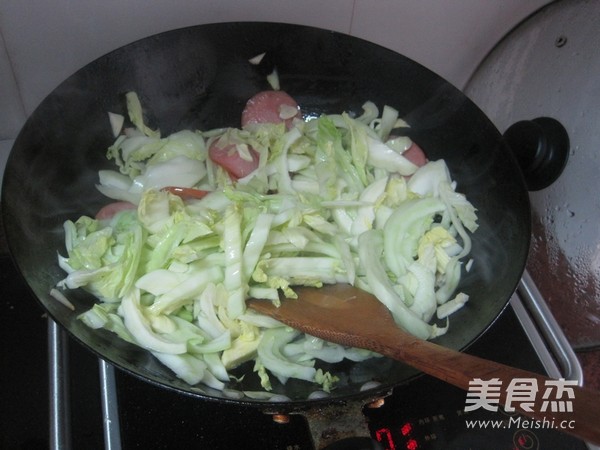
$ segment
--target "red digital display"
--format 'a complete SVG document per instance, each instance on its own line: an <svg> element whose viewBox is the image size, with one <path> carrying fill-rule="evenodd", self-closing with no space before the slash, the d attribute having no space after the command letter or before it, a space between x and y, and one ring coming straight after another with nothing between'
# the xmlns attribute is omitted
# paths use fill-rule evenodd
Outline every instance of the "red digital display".
<svg viewBox="0 0 600 450"><path fill-rule="evenodd" d="M375 431L375 437L378 442L387 445L386 450L395 450L396 448L392 435L390 428L383 428Z"/></svg>
<svg viewBox="0 0 600 450"><path fill-rule="evenodd" d="M409 423L405 423L400 429L402 435L405 436L409 435L412 430L412 425Z"/></svg>
<svg viewBox="0 0 600 450"><path fill-rule="evenodd" d="M383 444L386 450L395 450L400 448L404 448L408 450L416 450L421 448L418 440L411 436L413 430L413 426L409 421L399 426L398 431L402 438L399 441L397 446L391 428L382 428L375 431L375 438L379 443Z"/></svg>
<svg viewBox="0 0 600 450"><path fill-rule="evenodd" d="M409 439L406 443L406 449L411 450L416 450L419 448L419 444L418 443L415 439Z"/></svg>

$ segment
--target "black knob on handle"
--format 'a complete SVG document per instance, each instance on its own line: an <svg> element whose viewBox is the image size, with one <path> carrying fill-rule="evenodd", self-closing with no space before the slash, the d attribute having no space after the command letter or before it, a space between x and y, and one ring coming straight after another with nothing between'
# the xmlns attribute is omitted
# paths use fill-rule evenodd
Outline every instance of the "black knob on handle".
<svg viewBox="0 0 600 450"><path fill-rule="evenodd" d="M515 155L523 173L527 184L528 190L535 191L543 189L549 186L560 176L567 162L570 148L568 133L561 123L555 119L548 117L540 117L530 120L519 121L510 126L504 133L504 138Z"/></svg>

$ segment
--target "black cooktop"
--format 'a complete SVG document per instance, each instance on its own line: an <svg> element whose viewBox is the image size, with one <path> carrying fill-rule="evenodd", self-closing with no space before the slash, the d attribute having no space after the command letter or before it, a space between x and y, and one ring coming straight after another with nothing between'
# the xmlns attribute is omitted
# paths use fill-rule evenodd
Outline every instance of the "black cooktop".
<svg viewBox="0 0 600 450"><path fill-rule="evenodd" d="M203 401L150 385L117 369L116 375L122 445L124 449L158 449L203 448L220 449L249 448L300 450L313 448L304 418L293 416L288 424L279 424L255 408ZM422 376L407 385L398 387L381 408L365 410L372 436L383 449L561 449L586 449L582 442L552 430L504 429L467 429L466 419L507 419L505 413L472 412L464 415L466 393L427 376ZM1 449L49 449L47 321L41 308L32 296L8 256L0 256L0 287L2 306L0 329L1 351L0 444ZM70 376L71 442L74 449L103 449L104 444L97 358L72 340L69 345ZM471 347L470 353L486 357L493 350L495 360L543 374L543 368L512 310L509 306L488 333Z"/></svg>

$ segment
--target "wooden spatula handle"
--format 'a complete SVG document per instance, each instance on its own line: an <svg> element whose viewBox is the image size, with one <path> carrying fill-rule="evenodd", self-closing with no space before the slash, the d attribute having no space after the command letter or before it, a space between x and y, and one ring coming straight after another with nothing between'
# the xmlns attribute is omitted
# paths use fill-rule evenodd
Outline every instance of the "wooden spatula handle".
<svg viewBox="0 0 600 450"><path fill-rule="evenodd" d="M250 307L311 335L344 345L368 349L403 362L434 377L467 391L467 400L473 400L469 395L477 392L474 388L480 383L480 396L494 406L503 405L509 412L512 408L523 415L542 422L539 427L556 429L578 437L596 445L600 445L600 392L564 384L564 380L553 380L538 374L508 366L443 347L432 342L420 340L397 327L387 309L370 294L347 285L332 285L320 289L308 288L298 289L298 301L284 301L280 307L274 307L271 302L248 301ZM490 388L487 397L482 396L484 387ZM522 394L532 395L523 399Z"/></svg>
<svg viewBox="0 0 600 450"><path fill-rule="evenodd" d="M536 425L530 423L531 427L555 428L583 439L593 444L600 445L600 392L572 385L564 386L566 391L560 392L561 381L553 380L544 376L445 348L430 342L417 339L403 334L380 336L373 345L382 354L404 362L430 375L467 391L480 379L486 382L493 380L493 384L487 384L488 387L500 387L496 392L488 392L490 398L493 397L497 405L506 405L523 415L539 421ZM528 394L528 398L524 398L522 394Z"/></svg>

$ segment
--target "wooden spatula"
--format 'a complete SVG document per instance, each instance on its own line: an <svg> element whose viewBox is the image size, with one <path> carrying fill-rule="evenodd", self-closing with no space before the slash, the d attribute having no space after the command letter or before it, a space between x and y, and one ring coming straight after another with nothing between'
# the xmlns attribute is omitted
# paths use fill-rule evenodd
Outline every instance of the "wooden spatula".
<svg viewBox="0 0 600 450"><path fill-rule="evenodd" d="M399 329L385 306L370 294L348 285L327 285L322 288L296 288L299 298L295 300L283 300L280 308L267 301L250 299L247 303L249 307L315 337L344 345L368 349L403 362L432 376L465 390L469 390L469 383L475 379L489 380L497 378L503 383L496 401L501 405L509 404L523 415L537 420L540 427L555 428L583 439L595 445L600 445L600 392L575 386L567 386L575 395L570 399L565 393L557 394L557 389L551 389L549 397L543 398L547 393L546 382L552 379L537 374L497 363L446 348L428 341L421 340ZM536 380L538 389L531 407L520 397L512 398L507 389L511 380L519 379ZM572 411L559 411L559 402L568 408L567 403L572 406Z"/></svg>

